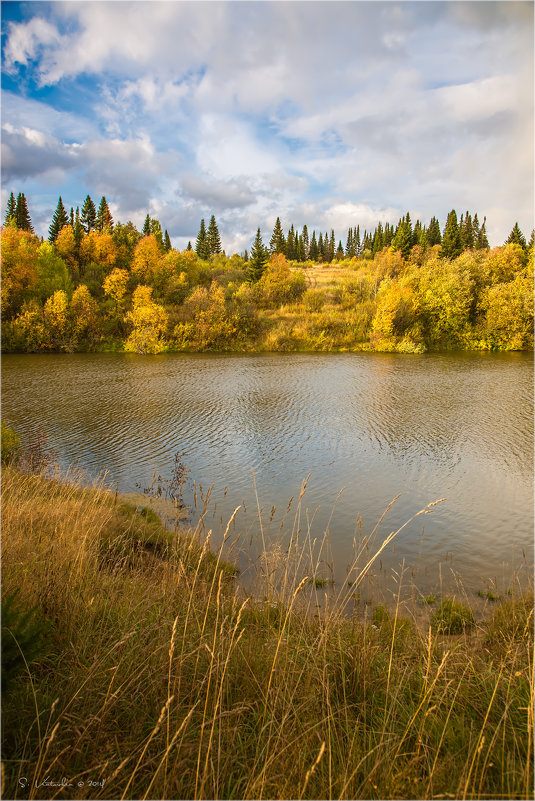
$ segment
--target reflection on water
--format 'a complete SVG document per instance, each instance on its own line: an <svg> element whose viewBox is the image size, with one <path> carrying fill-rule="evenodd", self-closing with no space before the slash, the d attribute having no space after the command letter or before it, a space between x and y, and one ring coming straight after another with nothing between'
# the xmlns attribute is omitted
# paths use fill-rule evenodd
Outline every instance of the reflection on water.
<svg viewBox="0 0 535 801"><path fill-rule="evenodd" d="M529 354L446 354L411 356L387 354L273 354L252 356L174 355L147 357L121 354L4 356L2 368L2 412L24 437L44 425L50 442L65 463L76 462L96 473L104 470L123 492L150 485L154 472L169 476L177 451L199 488L213 487L207 522L216 535L238 503L244 503L235 523L244 547L255 552L259 529L256 492L267 537L282 537L280 522L290 497L298 495L303 479L310 473L300 526L315 518L310 533L320 539L328 525L328 549L337 581L343 581L359 533L369 534L391 499L402 493L378 530L378 541L430 502L443 497L447 500L430 516L417 519L382 556L381 565L386 572L404 559L428 586L436 584L438 563L451 564L471 585L480 587L486 577L504 577L526 552L526 563L532 563L533 495L533 362ZM185 498L193 507L193 490L190 486Z"/></svg>

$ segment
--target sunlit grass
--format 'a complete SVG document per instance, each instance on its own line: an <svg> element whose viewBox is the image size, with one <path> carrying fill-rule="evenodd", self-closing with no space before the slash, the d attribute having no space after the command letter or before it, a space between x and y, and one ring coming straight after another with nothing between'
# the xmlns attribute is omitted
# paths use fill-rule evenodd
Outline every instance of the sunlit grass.
<svg viewBox="0 0 535 801"><path fill-rule="evenodd" d="M24 474L6 467L2 483L3 541L2 597L15 596L4 637L16 637L21 616L32 608L34 627L43 629L37 652L29 650L3 695L4 796L12 798L67 798L65 790L41 785L47 778L72 782L68 798L529 798L533 791L533 596L515 593L505 601L493 602L488 618L455 635L416 625L403 611L398 597L391 606L372 609L369 622L351 612L350 599L383 546L342 586L322 585L326 541L315 544L295 526L288 552L267 548L259 566L259 592L247 599L232 582L232 568L222 560L223 546L212 553L209 539L198 530L168 532L150 515L143 515L102 489L83 489L71 475L71 484ZM327 599L321 612L315 602L322 593Z"/></svg>

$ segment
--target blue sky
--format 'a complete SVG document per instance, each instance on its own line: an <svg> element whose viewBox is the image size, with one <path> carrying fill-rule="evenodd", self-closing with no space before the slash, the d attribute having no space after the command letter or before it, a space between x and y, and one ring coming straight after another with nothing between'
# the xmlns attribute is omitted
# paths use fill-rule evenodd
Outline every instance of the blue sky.
<svg viewBox="0 0 535 801"><path fill-rule="evenodd" d="M451 208L486 214L490 244L501 244L517 220L527 236L533 226L533 2L202 2L133 2L129 0L82 2L2 2L2 216L10 192L25 192L36 231L45 236L60 193L67 207L81 205L88 192L96 203L105 194L115 219L141 226L148 211L168 230L174 246L182 248L198 233L200 219L215 214L227 253L249 248L259 225L267 243L278 214L286 230L290 224L334 232L344 243L348 226L374 227L379 220L395 223L405 211L427 223L433 214L443 223Z"/></svg>

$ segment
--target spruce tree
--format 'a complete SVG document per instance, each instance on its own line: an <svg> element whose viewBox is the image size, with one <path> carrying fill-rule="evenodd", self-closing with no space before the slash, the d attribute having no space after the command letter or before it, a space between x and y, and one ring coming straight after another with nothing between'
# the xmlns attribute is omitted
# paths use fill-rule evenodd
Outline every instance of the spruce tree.
<svg viewBox="0 0 535 801"><path fill-rule="evenodd" d="M525 250L527 249L527 245L526 240L523 234L518 225L518 222L516 222L510 234L505 243L506 244L516 244L521 246Z"/></svg>
<svg viewBox="0 0 535 801"><path fill-rule="evenodd" d="M354 255L353 248L353 232L351 228L349 228L346 240L346 244L345 253L346 257L350 258Z"/></svg>
<svg viewBox="0 0 535 801"><path fill-rule="evenodd" d="M360 256L361 252L360 226L358 224L355 231L354 230L354 235L353 239L354 243L355 253L356 256Z"/></svg>
<svg viewBox="0 0 535 801"><path fill-rule="evenodd" d="M448 215L442 237L442 245L441 256L451 259L457 258L462 253L462 246L461 237L458 224L456 211L452 210Z"/></svg>
<svg viewBox="0 0 535 801"><path fill-rule="evenodd" d="M81 218L80 216L81 223L86 234L88 234L96 228L96 220L97 218L95 206L89 194L88 194L82 207Z"/></svg>
<svg viewBox="0 0 535 801"><path fill-rule="evenodd" d="M309 238L307 225L305 224L302 231L302 237L304 252L304 260L308 259L309 249Z"/></svg>
<svg viewBox="0 0 535 801"><path fill-rule="evenodd" d="M73 230L76 246L79 247L81 243L83 237L84 231L82 223L81 223L79 207L77 207L76 210L74 223Z"/></svg>
<svg viewBox="0 0 535 801"><path fill-rule="evenodd" d="M288 232L286 243L286 255L289 260L295 260L296 256L296 244L294 228L293 223Z"/></svg>
<svg viewBox="0 0 535 801"><path fill-rule="evenodd" d="M477 242L477 249L489 249L489 244L486 232L486 217L484 217L483 222L479 230Z"/></svg>
<svg viewBox="0 0 535 801"><path fill-rule="evenodd" d="M279 216L277 217L271 238L270 243L270 253L279 253L285 255L286 253L286 242L283 231Z"/></svg>
<svg viewBox="0 0 535 801"><path fill-rule="evenodd" d="M404 259L407 259L410 253L412 246L412 230L409 216L407 213L408 221L406 217L400 220L395 234L392 240L391 247L392 251L400 251Z"/></svg>
<svg viewBox="0 0 535 801"><path fill-rule="evenodd" d="M320 232L317 245L318 249L318 260L324 261L324 242L322 233Z"/></svg>
<svg viewBox="0 0 535 801"><path fill-rule="evenodd" d="M297 261L302 262L306 260L306 254L305 247L302 234L299 234L297 241L296 250L296 257Z"/></svg>
<svg viewBox="0 0 535 801"><path fill-rule="evenodd" d="M63 204L61 196L60 195L56 209L53 215L51 224L49 230L49 234L48 238L51 243L55 242L60 232L64 226L69 224L69 218Z"/></svg>
<svg viewBox="0 0 535 801"><path fill-rule="evenodd" d="M385 224L383 240L384 245L382 246L390 247L391 244L394 237L394 228L388 223Z"/></svg>
<svg viewBox="0 0 535 801"><path fill-rule="evenodd" d="M332 228L329 241L328 254L328 259L330 263L334 258L336 250L335 233Z"/></svg>
<svg viewBox="0 0 535 801"><path fill-rule="evenodd" d="M207 232L207 236L209 255L213 255L221 253L222 250L220 237L214 214L212 215L210 221Z"/></svg>
<svg viewBox="0 0 535 801"><path fill-rule="evenodd" d="M16 203L13 191L12 191L8 200L5 219L3 224L7 225L10 221L10 220L16 223Z"/></svg>
<svg viewBox="0 0 535 801"><path fill-rule="evenodd" d="M165 229L164 237L163 242L165 252L169 252L171 249L171 243L169 235L167 229Z"/></svg>
<svg viewBox="0 0 535 801"><path fill-rule="evenodd" d="M144 223L143 227L142 232L143 237L150 236L151 232L151 221L150 214L147 213Z"/></svg>
<svg viewBox="0 0 535 801"><path fill-rule="evenodd" d="M204 217L200 224L200 229L197 238L196 242L195 251L198 257L202 259L208 259L210 255L209 244L205 224Z"/></svg>
<svg viewBox="0 0 535 801"><path fill-rule="evenodd" d="M247 274L249 282L257 282L261 277L265 269L268 258L268 253L262 242L262 240L260 228L258 228L249 259L248 264Z"/></svg>
<svg viewBox="0 0 535 801"><path fill-rule="evenodd" d="M430 248L434 246L434 245L441 244L442 240L442 237L438 220L434 215L429 224L427 231L427 242Z"/></svg>
<svg viewBox="0 0 535 801"><path fill-rule="evenodd" d="M382 250L384 246L384 236L383 227L380 221L374 233L372 245L372 253L374 254Z"/></svg>
<svg viewBox="0 0 535 801"><path fill-rule="evenodd" d="M23 193L19 193L15 211L15 218L17 226L20 229L33 233L33 228L30 217L25 196Z"/></svg>
<svg viewBox="0 0 535 801"><path fill-rule="evenodd" d="M186 251L191 251L193 250L191 241L188 241L187 248L186 246Z"/></svg>
<svg viewBox="0 0 535 801"><path fill-rule="evenodd" d="M107 202L105 196L102 196L97 214L96 225L97 230L102 233L106 228L112 231L113 229L113 219Z"/></svg>
<svg viewBox="0 0 535 801"><path fill-rule="evenodd" d="M343 260L345 255L344 250L344 248L340 239L339 242L336 252L336 257L338 261L339 261Z"/></svg>
<svg viewBox="0 0 535 801"><path fill-rule="evenodd" d="M314 229L311 238L309 250L308 257L311 261L316 262L318 261L318 243L317 243L315 230Z"/></svg>

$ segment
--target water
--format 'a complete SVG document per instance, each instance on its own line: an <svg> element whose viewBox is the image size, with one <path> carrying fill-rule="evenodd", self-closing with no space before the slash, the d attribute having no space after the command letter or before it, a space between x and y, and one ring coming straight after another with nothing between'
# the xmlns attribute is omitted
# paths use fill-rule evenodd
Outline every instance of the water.
<svg viewBox="0 0 535 801"><path fill-rule="evenodd" d="M430 515L421 516L403 530L374 566L389 577L403 562L422 591L430 592L456 576L472 591L485 588L490 580L504 588L516 570L531 571L533 554L533 355L517 354L340 354L184 355L140 356L123 354L5 355L2 362L2 415L28 440L42 427L63 464L76 462L95 475L107 470L107 479L126 492L150 485L155 472L169 478L177 452L191 474L184 498L196 519L193 480L197 488L197 504L213 485L205 524L214 531L215 543L235 507L241 504L233 531L243 552L236 556L243 567L260 552L257 495L266 540L287 542L301 485L310 472L298 524L320 540L327 528L329 533L320 572L344 583L359 539L367 538L393 497L401 494L374 536L377 543L431 501L446 498ZM290 512L283 518L291 496L295 496Z"/></svg>

